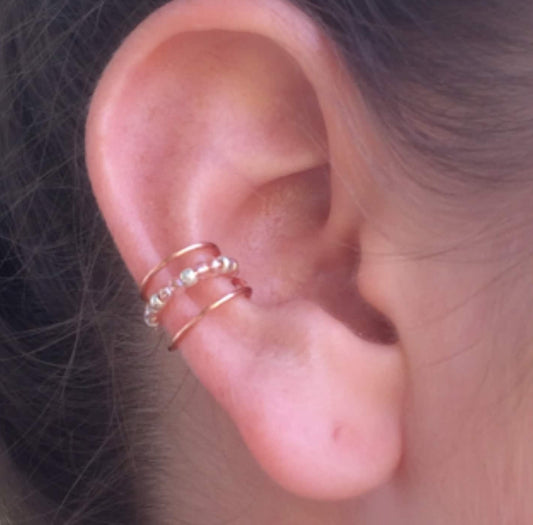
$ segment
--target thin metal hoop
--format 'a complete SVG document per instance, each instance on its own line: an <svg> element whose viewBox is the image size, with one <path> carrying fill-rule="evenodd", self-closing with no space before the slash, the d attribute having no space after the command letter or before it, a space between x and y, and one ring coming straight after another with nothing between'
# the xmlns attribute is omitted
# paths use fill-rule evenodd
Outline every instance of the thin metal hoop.
<svg viewBox="0 0 533 525"><path fill-rule="evenodd" d="M178 259L189 253L202 249L210 249L214 251L216 256L221 255L221 253L217 245L211 242L202 242L190 245L170 255L148 272L142 281L140 287L140 294L142 299L146 301L146 289L153 277L174 260Z"/></svg>
<svg viewBox="0 0 533 525"><path fill-rule="evenodd" d="M252 288L248 286L242 286L213 303L204 308L194 317L185 324L173 337L168 351L176 350L176 346L181 339L208 314L237 297L244 294L246 297L250 297L252 293Z"/></svg>

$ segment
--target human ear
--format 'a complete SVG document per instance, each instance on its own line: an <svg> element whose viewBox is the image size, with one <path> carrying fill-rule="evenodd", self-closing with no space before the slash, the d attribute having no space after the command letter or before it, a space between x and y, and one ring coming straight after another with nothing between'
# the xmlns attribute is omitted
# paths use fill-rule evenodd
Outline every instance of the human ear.
<svg viewBox="0 0 533 525"><path fill-rule="evenodd" d="M357 99L351 77L346 73L330 41L304 13L280 0L192 0L169 3L152 14L125 40L102 75L91 103L86 132L87 163L94 193L119 250L137 284L148 271L171 252L196 241L213 240L241 263L242 274L255 290L252 299L239 298L209 316L189 334L180 349L194 373L232 418L253 455L272 478L293 493L319 499L353 498L387 481L396 470L402 450L401 425L404 370L400 351L378 315L368 316L356 289L358 231L362 220L339 172L360 160L347 140L344 107ZM170 333L207 303L229 291L227 280L215 279L171 304L161 322ZM358 335L363 325L374 334L373 341ZM361 108L361 124L368 119ZM169 353L169 368L176 356Z"/></svg>

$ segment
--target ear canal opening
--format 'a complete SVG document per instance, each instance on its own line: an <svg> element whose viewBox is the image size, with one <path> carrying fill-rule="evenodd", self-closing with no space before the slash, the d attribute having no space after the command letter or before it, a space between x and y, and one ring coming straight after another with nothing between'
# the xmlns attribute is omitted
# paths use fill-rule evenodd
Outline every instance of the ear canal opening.
<svg viewBox="0 0 533 525"><path fill-rule="evenodd" d="M358 288L357 283L353 276L357 274L360 261L360 252L357 245L345 248L344 262L335 267L329 260L324 261L319 273L320 277L317 283L314 299L320 303L321 307L355 334L362 339L375 344L391 346L398 342L398 334L394 325L386 316L364 299Z"/></svg>
<svg viewBox="0 0 533 525"><path fill-rule="evenodd" d="M398 343L398 334L395 326L388 318L363 299L357 292L357 304L358 315L353 317L353 321L349 327L362 339L375 344L391 346Z"/></svg>

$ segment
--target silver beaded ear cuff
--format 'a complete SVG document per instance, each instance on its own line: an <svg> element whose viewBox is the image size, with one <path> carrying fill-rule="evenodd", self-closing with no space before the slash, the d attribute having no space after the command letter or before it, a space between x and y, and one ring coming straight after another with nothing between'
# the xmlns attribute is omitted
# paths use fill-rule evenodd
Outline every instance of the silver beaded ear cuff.
<svg viewBox="0 0 533 525"><path fill-rule="evenodd" d="M175 294L185 290L194 286L202 280L219 276L235 277L238 273L238 265L237 261L228 257L221 255L208 262L202 262L193 267L186 268L180 272L179 277L171 281L164 287L155 293L149 298L145 307L144 320L148 327L156 328L159 324L158 316Z"/></svg>
<svg viewBox="0 0 533 525"><path fill-rule="evenodd" d="M169 350L174 349L183 336L204 318L208 313L217 309L234 298L243 295L247 297L251 297L252 289L243 281L236 278L239 270L239 266L236 260L221 254L218 246L210 242L203 242L194 244L173 253L152 269L141 282L140 289L141 296L146 302L144 313L144 320L147 326L154 328L159 326L159 316L162 311L176 294L185 292L190 288L207 279L220 276L229 277L236 289L220 299L204 308L174 335ZM173 279L165 286L147 298L146 294L150 283L155 276L172 262L179 259L188 254L200 250L210 250L214 257L206 261L201 262L192 267L187 267L180 271L178 278Z"/></svg>

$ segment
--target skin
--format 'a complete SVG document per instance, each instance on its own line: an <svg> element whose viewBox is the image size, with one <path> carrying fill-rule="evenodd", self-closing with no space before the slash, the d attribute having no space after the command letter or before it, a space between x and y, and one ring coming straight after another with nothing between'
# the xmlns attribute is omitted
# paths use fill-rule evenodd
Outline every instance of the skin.
<svg viewBox="0 0 533 525"><path fill-rule="evenodd" d="M515 269L508 271L508 244L495 235L481 237L478 232L488 227L485 213L474 216L472 202L437 203L433 195L408 181L381 131L327 37L304 14L285 2L193 0L169 3L143 22L125 41L102 76L92 102L87 125L87 161L94 193L125 262L138 284L149 269L179 247L204 239L214 240L240 261L244 276L254 287L253 299L234 301L202 322L185 340L179 353L154 355L161 422L155 447L164 458L153 522L293 524L474 524L529 523L533 515L527 494L533 489L532 398L524 370L531 359L531 323L523 322L533 296L533 281L526 279L532 261L516 257ZM222 278L192 292L164 314L161 322L170 335L200 308L232 290ZM367 314L366 303L394 325L398 338L386 341L381 316ZM392 193L378 178L379 169L388 169L398 191ZM416 159L406 159L411 169L425 169ZM475 207L490 209L490 195Z"/></svg>

